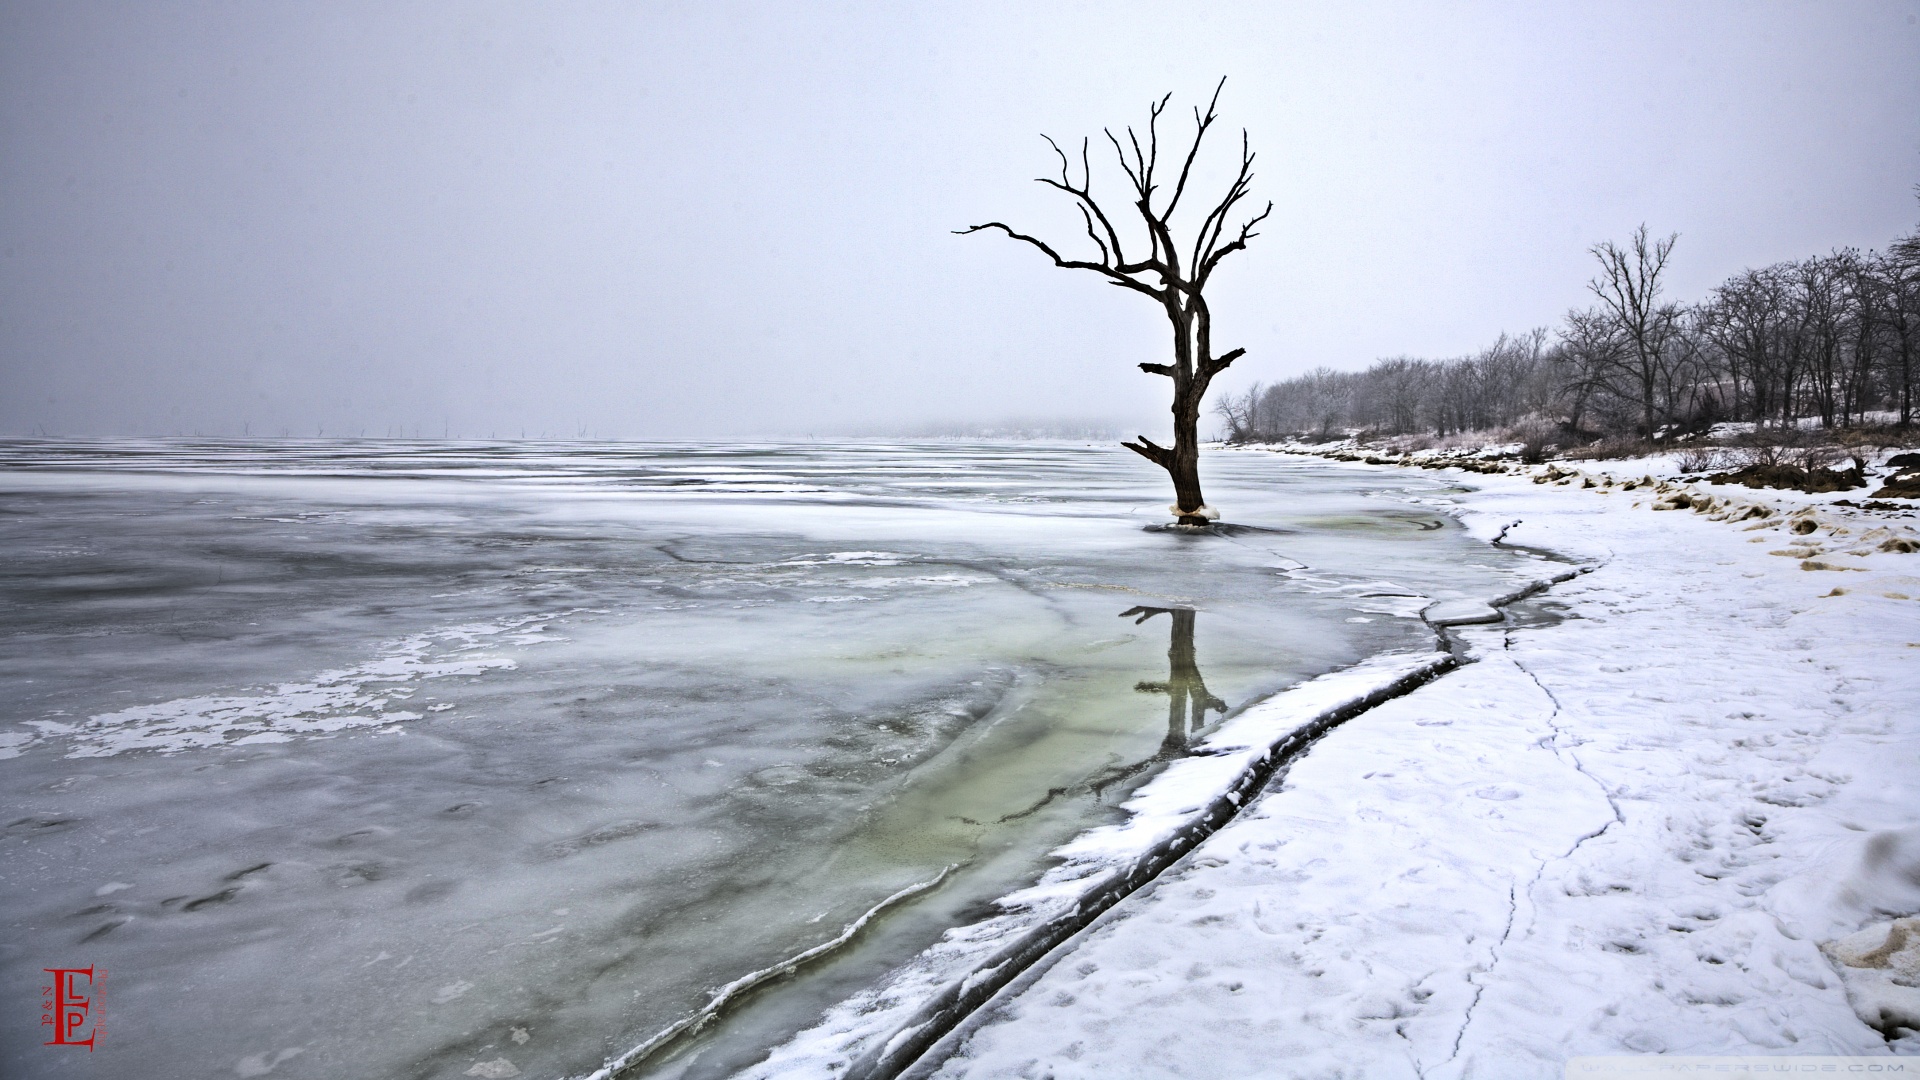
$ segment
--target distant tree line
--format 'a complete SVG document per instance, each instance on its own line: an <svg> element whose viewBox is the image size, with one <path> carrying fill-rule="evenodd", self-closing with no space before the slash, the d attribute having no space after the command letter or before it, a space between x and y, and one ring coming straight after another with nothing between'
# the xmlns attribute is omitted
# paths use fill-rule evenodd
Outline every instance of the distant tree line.
<svg viewBox="0 0 1920 1080"><path fill-rule="evenodd" d="M1666 301L1661 283L1677 237L1650 238L1644 224L1623 247L1606 241L1591 248L1600 270L1589 283L1593 306L1570 311L1559 327L1504 335L1475 355L1448 359L1389 358L1358 372L1320 370L1220 400L1215 407L1230 441L1269 441L1292 437L1328 438L1355 429L1379 435L1448 434L1529 427L1575 438L1628 437L1657 438L1704 430L1723 420L1793 428L1810 419L1827 429L1890 421L1907 428L1914 419L1916 364L1920 359L1920 231L1896 241L1885 253L1850 249L1741 272L1692 305Z"/></svg>

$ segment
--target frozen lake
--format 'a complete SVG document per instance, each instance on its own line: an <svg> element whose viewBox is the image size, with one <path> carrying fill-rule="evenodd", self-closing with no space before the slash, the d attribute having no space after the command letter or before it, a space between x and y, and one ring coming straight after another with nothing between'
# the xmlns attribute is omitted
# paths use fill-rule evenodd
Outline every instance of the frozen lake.
<svg viewBox="0 0 1920 1080"><path fill-rule="evenodd" d="M1445 491L1444 477L1400 471L1379 476L1260 453L1209 452L1202 461L1209 499L1239 529L1205 537L1145 528L1168 520L1165 476L1123 449L1061 444L587 444L18 440L0 443L0 722L5 986L15 987L0 1072L13 1077L459 1077L502 1058L527 1077L580 1075L700 1006L708 990L828 939L887 894L958 866L942 885L888 914L843 954L760 994L655 1071L724 1076L1046 867L1045 851L1097 823L1200 729L1284 686L1385 650L1431 644L1416 614L1425 598L1494 595L1524 570L1525 556L1486 547L1416 501ZM42 967L104 968L96 1051L46 1047L28 1022Z"/></svg>

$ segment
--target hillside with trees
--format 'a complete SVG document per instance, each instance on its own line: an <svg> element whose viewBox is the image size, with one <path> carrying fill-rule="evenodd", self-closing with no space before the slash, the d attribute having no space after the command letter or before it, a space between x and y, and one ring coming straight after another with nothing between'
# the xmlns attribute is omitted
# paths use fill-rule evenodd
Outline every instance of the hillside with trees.
<svg viewBox="0 0 1920 1080"><path fill-rule="evenodd" d="M1643 225L1624 246L1605 241L1591 249L1599 268L1588 286L1592 305L1570 311L1558 327L1502 334L1475 355L1447 359L1386 358L1359 372L1320 370L1222 399L1214 406L1230 442L1326 439L1357 432L1377 436L1486 432L1572 447L1600 440L1664 440L1707 431L1720 422L1744 421L1761 430L1846 429L1866 426L1911 428L1914 419L1916 364L1920 359L1920 230L1880 251L1846 249L1740 272L1691 304L1667 299L1663 279L1678 237L1654 238Z"/></svg>

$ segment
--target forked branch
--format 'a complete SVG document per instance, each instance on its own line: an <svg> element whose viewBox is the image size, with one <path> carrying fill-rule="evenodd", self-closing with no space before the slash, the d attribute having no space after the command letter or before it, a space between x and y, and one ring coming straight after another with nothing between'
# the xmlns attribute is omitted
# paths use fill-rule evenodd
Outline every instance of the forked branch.
<svg viewBox="0 0 1920 1080"><path fill-rule="evenodd" d="M1186 188L1194 162L1207 131L1216 118L1217 101L1226 81L1224 75L1215 90L1204 115L1195 107L1196 133L1184 162L1173 193L1162 216L1170 219Z"/></svg>
<svg viewBox="0 0 1920 1080"><path fill-rule="evenodd" d="M1137 442L1127 442L1123 441L1121 445L1137 453L1163 468L1171 469L1174 458L1174 451L1156 444L1144 436L1136 436Z"/></svg>
<svg viewBox="0 0 1920 1080"><path fill-rule="evenodd" d="M1117 266L1105 261L1098 262L1066 259L1045 242L1035 237L1018 232L998 221L985 223L954 231L958 235L966 235L985 230L997 229L1014 239L1030 244L1046 254L1058 267L1089 270L1103 274L1114 284L1134 290L1163 301L1165 293L1129 276L1129 270L1125 264Z"/></svg>

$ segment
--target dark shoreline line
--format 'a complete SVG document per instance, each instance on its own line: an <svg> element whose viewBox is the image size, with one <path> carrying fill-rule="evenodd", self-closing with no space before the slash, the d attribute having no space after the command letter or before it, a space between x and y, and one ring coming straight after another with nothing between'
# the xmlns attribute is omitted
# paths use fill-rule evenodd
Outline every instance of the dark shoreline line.
<svg viewBox="0 0 1920 1080"><path fill-rule="evenodd" d="M867 926L887 910L906 900L938 888L959 866L955 864L946 866L935 878L907 886L886 897L845 927L836 937L778 963L743 976L713 992L707 1005L664 1029L606 1064L589 1076L588 1080L612 1080L629 1075L681 1038L695 1035L719 1017L731 1003L767 983L793 974L799 969L835 952L858 937Z"/></svg>

